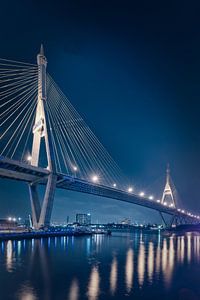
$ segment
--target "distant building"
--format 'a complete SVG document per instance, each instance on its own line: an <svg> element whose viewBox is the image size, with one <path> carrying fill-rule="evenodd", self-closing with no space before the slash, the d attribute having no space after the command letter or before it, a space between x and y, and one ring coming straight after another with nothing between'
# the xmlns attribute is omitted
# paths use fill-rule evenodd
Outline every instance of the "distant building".
<svg viewBox="0 0 200 300"><path fill-rule="evenodd" d="M123 225L131 225L131 220L128 218L126 218L122 220L121 223Z"/></svg>
<svg viewBox="0 0 200 300"><path fill-rule="evenodd" d="M9 230L16 229L17 225L18 225L16 221L4 219L0 219L0 230Z"/></svg>
<svg viewBox="0 0 200 300"><path fill-rule="evenodd" d="M76 214L76 223L79 223L81 225L90 225L91 223L91 214L87 213L89 214L85 214L79 213L80 214Z"/></svg>

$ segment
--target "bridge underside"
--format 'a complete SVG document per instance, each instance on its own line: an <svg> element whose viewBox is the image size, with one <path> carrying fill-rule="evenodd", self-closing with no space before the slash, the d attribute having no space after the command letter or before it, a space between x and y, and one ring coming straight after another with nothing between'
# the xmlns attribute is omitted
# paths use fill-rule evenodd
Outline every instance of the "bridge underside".
<svg viewBox="0 0 200 300"><path fill-rule="evenodd" d="M53 204L53 195L56 188L64 189L113 199L134 204L152 209L158 211L161 215L164 222L168 227L163 214L171 215L172 219L170 225L186 223L189 224L194 224L199 223L199 220L179 211L175 208L167 207L158 203L124 191L101 185L96 184L67 175L61 174L54 174L45 169L33 166L20 162L6 158L0 156L0 178L7 178L27 182L29 185L29 190L31 198L32 213L33 219L38 227L49 225ZM51 185L51 189L48 189L49 195L45 194L44 200L40 208L36 187L38 184L45 185ZM45 197L51 197L50 201L45 201Z"/></svg>

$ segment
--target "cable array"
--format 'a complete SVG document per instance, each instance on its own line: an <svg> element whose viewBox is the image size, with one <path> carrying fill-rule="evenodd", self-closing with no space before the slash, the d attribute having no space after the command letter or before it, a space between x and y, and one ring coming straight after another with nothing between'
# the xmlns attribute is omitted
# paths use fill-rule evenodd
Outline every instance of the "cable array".
<svg viewBox="0 0 200 300"><path fill-rule="evenodd" d="M51 128L50 135L53 147L54 158L57 172L68 174L87 180L97 180L103 184L114 185L123 188L124 178L121 171L110 155L97 138L54 81L49 74L47 76L47 100L45 104L47 108L46 110L47 114L46 118L47 126ZM26 161L27 153L31 154L32 143L33 137L32 130L34 123L37 103L38 81L38 66L21 62L13 61L0 58L0 155L23 161ZM42 150L41 154L43 157L44 153Z"/></svg>
<svg viewBox="0 0 200 300"><path fill-rule="evenodd" d="M23 156L26 150L25 149L28 143L28 139L31 139L31 131L34 121L35 109L37 102L38 70L38 66L26 63L9 60L0 58L0 155L23 161Z"/></svg>
<svg viewBox="0 0 200 300"><path fill-rule="evenodd" d="M57 172L60 172L69 174L73 174L78 177L88 180L98 178L100 182L111 186L120 185L122 188L125 178L118 166L107 151L100 142L89 127L54 81L48 73L47 80L47 93L48 119L50 124L51 130L50 129L56 164Z"/></svg>

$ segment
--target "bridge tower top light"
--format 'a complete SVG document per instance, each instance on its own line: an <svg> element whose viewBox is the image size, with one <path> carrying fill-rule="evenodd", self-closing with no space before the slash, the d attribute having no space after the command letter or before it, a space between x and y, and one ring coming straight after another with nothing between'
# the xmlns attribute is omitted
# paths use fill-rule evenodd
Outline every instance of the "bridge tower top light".
<svg viewBox="0 0 200 300"><path fill-rule="evenodd" d="M37 56L37 64L40 65L44 64L46 68L47 64L47 60L44 54L44 49L43 44L41 44L40 51L38 55Z"/></svg>

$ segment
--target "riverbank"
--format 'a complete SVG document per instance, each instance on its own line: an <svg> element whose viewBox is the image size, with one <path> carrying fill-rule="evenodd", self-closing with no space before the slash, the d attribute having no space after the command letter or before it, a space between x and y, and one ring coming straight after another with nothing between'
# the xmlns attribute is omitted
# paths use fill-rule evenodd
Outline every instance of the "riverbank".
<svg viewBox="0 0 200 300"><path fill-rule="evenodd" d="M7 240L13 240L32 239L37 239L45 237L51 237L68 236L79 236L90 235L93 233L89 232L81 232L63 231L58 231L60 232L52 231L32 231L30 232L14 232L4 233L0 233L0 241Z"/></svg>

